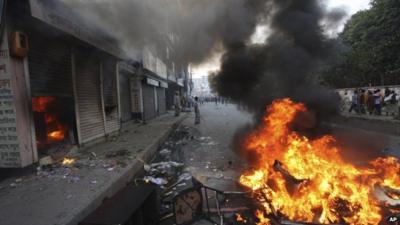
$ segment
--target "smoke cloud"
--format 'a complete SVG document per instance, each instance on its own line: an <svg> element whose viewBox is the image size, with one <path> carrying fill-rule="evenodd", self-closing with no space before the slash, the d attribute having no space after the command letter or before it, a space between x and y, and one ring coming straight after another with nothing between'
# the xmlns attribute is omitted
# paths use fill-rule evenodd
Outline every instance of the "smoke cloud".
<svg viewBox="0 0 400 225"><path fill-rule="evenodd" d="M336 28L345 15L343 10L328 11L321 0L133 0L67 0L66 3L80 11L84 15L99 23L103 28L114 33L121 42L121 46L128 51L148 45L155 47L160 57L169 58L178 63L187 63L198 64L206 60L218 47L223 46L225 53L222 58L221 70L212 76L211 85L219 95L230 98L247 106L254 111L260 111L274 99L288 97L298 101L304 102L320 116L332 114L337 111L338 99L334 93L318 85L316 73L332 58L336 43L327 37L326 31ZM258 25L268 26L269 35L263 44L251 44L250 39ZM170 46L170 51L166 51L166 46Z"/></svg>
<svg viewBox="0 0 400 225"><path fill-rule="evenodd" d="M258 112L275 99L288 97L304 103L315 112L318 117L331 115L337 112L339 99L335 93L319 85L316 74L334 55L336 43L325 35L324 25L331 28L338 24L344 15L343 11L337 10L329 12L319 0L270 0L265 2L270 6L265 18L270 28L270 34L263 44L251 45L245 41L233 43L227 41L226 46L227 51L222 58L221 70L211 78L213 88L221 95L230 98L247 106L251 109Z"/></svg>

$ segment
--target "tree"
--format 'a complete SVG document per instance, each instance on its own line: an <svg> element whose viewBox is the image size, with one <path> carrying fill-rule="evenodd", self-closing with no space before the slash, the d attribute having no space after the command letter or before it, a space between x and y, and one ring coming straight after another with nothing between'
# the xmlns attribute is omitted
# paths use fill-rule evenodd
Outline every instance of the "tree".
<svg viewBox="0 0 400 225"><path fill-rule="evenodd" d="M361 11L352 16L350 20L346 23L345 28L338 38L351 48L350 50L342 54L340 62L327 70L324 74L324 81L333 86L342 86L353 85L351 86L377 85L400 84L400 1L396 0L373 0L371 3L371 8L367 10Z"/></svg>

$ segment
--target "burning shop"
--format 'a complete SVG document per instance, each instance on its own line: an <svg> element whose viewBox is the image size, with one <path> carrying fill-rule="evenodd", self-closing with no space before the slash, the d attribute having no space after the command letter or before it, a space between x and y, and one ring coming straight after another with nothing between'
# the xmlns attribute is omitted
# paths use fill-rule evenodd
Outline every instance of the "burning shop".
<svg viewBox="0 0 400 225"><path fill-rule="evenodd" d="M15 119L9 123L1 124L5 127L15 127L15 138L0 149L1 154L0 167L24 167L37 161L40 154L46 154L50 151L69 148L74 145L83 145L110 134L117 132L120 128L117 85L117 62L120 55L116 42L102 31L88 23L59 1L24 0L26 1L9 1L6 6L7 14L7 27L4 33L2 49L9 50L9 54L4 60L9 63L8 77L11 79L10 105L14 112L9 116Z"/></svg>

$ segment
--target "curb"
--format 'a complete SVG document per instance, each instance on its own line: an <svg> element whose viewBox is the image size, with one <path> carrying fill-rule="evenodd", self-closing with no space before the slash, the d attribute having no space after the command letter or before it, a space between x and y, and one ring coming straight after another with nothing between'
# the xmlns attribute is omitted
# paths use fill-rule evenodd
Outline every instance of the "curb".
<svg viewBox="0 0 400 225"><path fill-rule="evenodd" d="M170 135L189 115L185 114L179 120L174 123L157 138L153 143L141 152L138 155L134 161L129 165L125 169L121 176L116 177L115 180L112 180L110 185L103 190L102 190L100 194L90 201L90 202L85 208L81 210L76 214L67 222L61 225L76 225L80 222L93 211L99 207L103 203L104 199L109 198L116 194L120 190L126 186L142 169L145 162L149 162L156 154L159 147L167 140Z"/></svg>

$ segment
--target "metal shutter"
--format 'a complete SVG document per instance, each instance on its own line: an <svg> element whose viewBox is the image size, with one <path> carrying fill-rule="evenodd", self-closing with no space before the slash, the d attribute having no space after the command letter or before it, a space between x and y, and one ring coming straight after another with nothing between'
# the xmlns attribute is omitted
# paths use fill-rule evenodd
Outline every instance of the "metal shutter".
<svg viewBox="0 0 400 225"><path fill-rule="evenodd" d="M159 113L160 115L165 113L166 111L166 96L165 89L163 88L157 88L157 92L158 104Z"/></svg>
<svg viewBox="0 0 400 225"><path fill-rule="evenodd" d="M73 97L71 59L69 45L59 40L55 41L54 39L38 38L33 35L30 40L29 63L30 81L32 93L33 96L48 96Z"/></svg>
<svg viewBox="0 0 400 225"><path fill-rule="evenodd" d="M105 135L105 131L103 113L100 95L101 92L100 87L100 65L98 61L86 56L78 54L75 61L76 69L76 85L78 112L79 115L81 142L85 143Z"/></svg>
<svg viewBox="0 0 400 225"><path fill-rule="evenodd" d="M130 81L129 77L130 78L129 74L124 73L120 73L120 79L119 77L120 87L120 94L121 108L121 112L122 122L126 122L132 119L132 115L131 111L132 107L132 103L130 95L131 95Z"/></svg>
<svg viewBox="0 0 400 225"><path fill-rule="evenodd" d="M156 117L155 101L154 86L143 84L143 91L144 109L144 116L145 120L148 120Z"/></svg>
<svg viewBox="0 0 400 225"><path fill-rule="evenodd" d="M106 109L106 133L108 134L119 130L120 126L119 114L118 112L117 85L116 61L110 58L106 58L108 59L102 62L102 68L103 90L104 102ZM107 111L111 108L110 112Z"/></svg>

